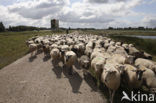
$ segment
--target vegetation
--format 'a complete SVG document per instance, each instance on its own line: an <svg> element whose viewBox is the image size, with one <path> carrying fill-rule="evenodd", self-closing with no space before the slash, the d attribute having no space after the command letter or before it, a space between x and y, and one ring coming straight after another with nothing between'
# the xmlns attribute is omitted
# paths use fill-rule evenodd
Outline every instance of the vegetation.
<svg viewBox="0 0 156 103"><path fill-rule="evenodd" d="M156 36L156 30L79 30L79 32L84 33L90 34L91 32L91 34L102 35L143 35L147 36L145 35L150 36Z"/></svg>
<svg viewBox="0 0 156 103"><path fill-rule="evenodd" d="M52 35L54 33L61 33L65 31L54 32L50 31L26 31L24 32L4 32L0 33L0 69L16 60L20 58L28 53L28 49L26 45L25 46L25 41L29 38L36 35L36 34L39 35Z"/></svg>
<svg viewBox="0 0 156 103"><path fill-rule="evenodd" d="M0 22L0 32L4 32L5 30L5 28L2 22Z"/></svg>
<svg viewBox="0 0 156 103"><path fill-rule="evenodd" d="M131 43L135 44L135 45L138 49L143 50L152 55L153 55L153 60L156 61L156 48L155 43L156 45L156 40L152 39L143 39L135 37L120 36L109 36L112 38L117 41L123 41L121 42Z"/></svg>

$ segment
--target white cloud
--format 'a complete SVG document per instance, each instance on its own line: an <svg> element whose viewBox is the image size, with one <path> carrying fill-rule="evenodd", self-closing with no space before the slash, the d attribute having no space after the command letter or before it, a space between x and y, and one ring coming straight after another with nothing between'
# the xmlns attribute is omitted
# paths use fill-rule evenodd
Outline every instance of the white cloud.
<svg viewBox="0 0 156 103"><path fill-rule="evenodd" d="M102 28L106 28L110 26L114 26L115 27L119 26L123 27L126 26L145 25L154 26L155 19L153 18L145 17L144 20L135 22L127 18L136 18L140 16L141 15L142 17L146 16L139 13L133 11L133 8L141 4L143 0L84 0L81 2L75 2L71 4L69 0L21 0L23 1L18 1L15 3L11 5L5 6L0 5L0 11L1 9L0 17L0 21L3 21L5 25L24 25L43 26L50 27L50 19L55 18L60 20L60 26L63 27L87 27Z"/></svg>

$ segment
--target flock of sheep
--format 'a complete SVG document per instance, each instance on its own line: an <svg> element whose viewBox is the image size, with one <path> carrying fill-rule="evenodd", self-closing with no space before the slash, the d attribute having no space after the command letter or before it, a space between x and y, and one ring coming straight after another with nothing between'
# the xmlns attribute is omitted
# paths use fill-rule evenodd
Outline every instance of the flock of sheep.
<svg viewBox="0 0 156 103"><path fill-rule="evenodd" d="M87 70L91 69L95 72L97 79L102 82L108 87L110 95L110 102L113 103L113 99L115 92L119 87L122 84L131 88L139 88L143 85L150 89L155 88L156 88L156 64L155 62L150 59L152 59L151 55L150 55L135 48L133 44L128 44L120 42L116 42L109 38L104 36L80 34L78 32L74 32L74 33L69 34L45 36L36 36L29 39L26 43L29 48L32 57L34 54L32 53L41 50L44 52L45 56L51 56L53 62L62 61L64 65L63 68L65 67L69 69L69 75L72 75L73 71L72 67L77 61L83 69L84 73L84 75L88 72L90 72Z"/></svg>

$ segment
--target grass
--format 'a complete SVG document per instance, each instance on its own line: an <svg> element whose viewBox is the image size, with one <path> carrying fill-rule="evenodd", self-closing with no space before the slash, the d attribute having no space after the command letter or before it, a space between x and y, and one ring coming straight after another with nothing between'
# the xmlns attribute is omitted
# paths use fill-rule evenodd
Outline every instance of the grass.
<svg viewBox="0 0 156 103"><path fill-rule="evenodd" d="M89 33L98 35L102 34L115 35L141 35L152 36L156 36L156 31L154 30L80 30L81 33L84 33L91 34Z"/></svg>
<svg viewBox="0 0 156 103"><path fill-rule="evenodd" d="M26 31L24 32L1 32L0 35L0 69L16 60L20 58L28 53L28 48L25 44L25 41L29 39L28 38L32 37L36 35L51 35L55 33L61 33L65 31L54 32L50 31Z"/></svg>
<svg viewBox="0 0 156 103"><path fill-rule="evenodd" d="M156 61L156 40L154 39L143 39L135 37L120 36L109 36L116 41L121 41L127 43L131 43L135 45L137 49L138 48L140 50L141 50L145 51L153 56L153 60Z"/></svg>

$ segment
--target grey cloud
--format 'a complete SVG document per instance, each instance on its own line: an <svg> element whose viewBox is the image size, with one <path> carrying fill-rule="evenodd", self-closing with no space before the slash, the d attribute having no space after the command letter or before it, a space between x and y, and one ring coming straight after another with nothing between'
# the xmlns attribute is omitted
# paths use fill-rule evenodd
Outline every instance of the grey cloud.
<svg viewBox="0 0 156 103"><path fill-rule="evenodd" d="M87 14L83 13L83 16L86 18L82 18L82 16L78 15L74 12L69 12L66 14L60 14L58 17L61 21L65 22L80 23L106 23L110 22L114 20L112 15L112 17L111 17L107 15L103 16L96 16L95 17L93 13L89 12L85 13ZM93 18L89 18L88 16L94 16Z"/></svg>
<svg viewBox="0 0 156 103"><path fill-rule="evenodd" d="M27 7L23 6L17 7L16 6L12 8L9 8L9 12L13 13L17 13L25 18L38 19L40 19L51 14L56 15L58 14L58 11L59 13L65 4L66 3L62 0L62 1L59 0L57 3L53 1L47 2L43 2L40 4L36 5L33 7Z"/></svg>
<svg viewBox="0 0 156 103"><path fill-rule="evenodd" d="M156 19L151 19L150 21L149 19L148 25L151 27L156 27Z"/></svg>

